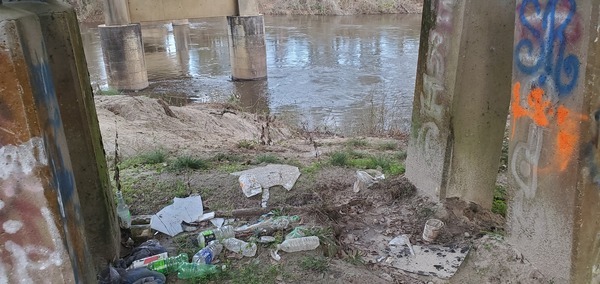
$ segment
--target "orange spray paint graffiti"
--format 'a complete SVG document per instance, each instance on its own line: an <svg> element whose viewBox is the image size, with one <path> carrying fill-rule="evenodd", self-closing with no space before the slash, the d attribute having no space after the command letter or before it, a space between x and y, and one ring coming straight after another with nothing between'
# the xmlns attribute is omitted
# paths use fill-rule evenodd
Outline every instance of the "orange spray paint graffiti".
<svg viewBox="0 0 600 284"><path fill-rule="evenodd" d="M573 155L578 147L579 138L577 134L578 130L578 125L581 120L588 120L588 115L574 113L563 105L555 106L551 101L544 98L545 91L538 87L533 88L529 93L527 97L527 106L521 106L521 85L518 81L513 88L513 96L511 104L511 116L513 120L511 134L511 138L514 136L515 126L514 122L524 117L530 118L534 124L540 127L549 127L552 121L558 129L555 140L556 145L555 154L556 152L555 162L561 171L565 170L569 164Z"/></svg>

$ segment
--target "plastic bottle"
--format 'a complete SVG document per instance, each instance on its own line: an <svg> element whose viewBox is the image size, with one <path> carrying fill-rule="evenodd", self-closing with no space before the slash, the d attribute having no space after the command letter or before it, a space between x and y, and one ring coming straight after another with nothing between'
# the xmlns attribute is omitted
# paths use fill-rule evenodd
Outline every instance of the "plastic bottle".
<svg viewBox="0 0 600 284"><path fill-rule="evenodd" d="M253 257L256 253L257 249L257 245L254 243L250 243L234 238L229 238L222 241L225 248L236 253L240 253L244 256L249 257Z"/></svg>
<svg viewBox="0 0 600 284"><path fill-rule="evenodd" d="M213 241L207 246L203 248L199 251L193 256L192 261L193 263L206 264L211 264L218 255L222 252L223 247L222 243L221 245L218 241Z"/></svg>
<svg viewBox="0 0 600 284"><path fill-rule="evenodd" d="M289 239L278 245L277 246L277 250L282 250L286 252L293 252L313 250L319 246L320 242L318 236L311 236L309 237L305 237Z"/></svg>
<svg viewBox="0 0 600 284"><path fill-rule="evenodd" d="M179 279L189 279L202 278L212 274L215 274L219 272L218 268L214 265L201 264L197 263L185 263L180 266L177 275Z"/></svg>
<svg viewBox="0 0 600 284"><path fill-rule="evenodd" d="M165 259L159 260L153 262L148 265L148 269L159 272L164 274L168 274L172 272L176 272L179 268L179 266L183 264L188 263L188 256L185 252L174 257L170 257Z"/></svg>
<svg viewBox="0 0 600 284"><path fill-rule="evenodd" d="M297 222L300 220L300 216L295 215L291 216L283 216L273 217L255 224L246 227L239 231L248 232L264 232L268 234L278 230L282 230L287 229L292 222Z"/></svg>
<svg viewBox="0 0 600 284"><path fill-rule="evenodd" d="M125 202L123 198L122 193L121 191L117 191L117 211L119 219L120 227L124 229L127 229L131 227L131 222L132 222L129 208Z"/></svg>
<svg viewBox="0 0 600 284"><path fill-rule="evenodd" d="M229 226L224 226L217 229L211 230L207 230L203 231L199 234L197 238L200 248L204 248L208 244L213 241L218 240L216 241L221 241L225 239L235 237L235 232L233 227Z"/></svg>

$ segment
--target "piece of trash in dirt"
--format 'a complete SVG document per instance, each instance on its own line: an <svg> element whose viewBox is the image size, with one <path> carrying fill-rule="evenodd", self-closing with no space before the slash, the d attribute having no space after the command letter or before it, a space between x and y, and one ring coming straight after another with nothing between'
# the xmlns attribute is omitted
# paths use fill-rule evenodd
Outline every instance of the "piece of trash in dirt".
<svg viewBox="0 0 600 284"><path fill-rule="evenodd" d="M131 269L141 267L140 263L134 264L135 262L146 258L151 257L158 255L166 254L167 250L160 244L158 240L152 239L147 241L132 249L128 256L125 257L118 266L122 268L126 268ZM145 266L153 261L144 261L143 266ZM160 257L155 260L161 259Z"/></svg>
<svg viewBox="0 0 600 284"><path fill-rule="evenodd" d="M358 170L356 173L357 180L355 182L353 186L353 191L358 192L367 188L380 181L385 179L385 175L379 171L371 169L365 170Z"/></svg>
<svg viewBox="0 0 600 284"><path fill-rule="evenodd" d="M255 232L266 233L268 234L278 230L282 230L287 229L292 222L296 222L300 221L300 218L297 214L292 216L281 216L271 217L268 219L264 220L252 225L246 225L239 227L234 230L237 232Z"/></svg>
<svg viewBox="0 0 600 284"><path fill-rule="evenodd" d="M315 250L320 244L320 239L316 236L310 236L308 237L303 237L290 239L286 240L277 246L275 251L271 251L271 257L276 260L279 261L281 258L278 253L279 249L280 250L290 253L295 252Z"/></svg>
<svg viewBox="0 0 600 284"><path fill-rule="evenodd" d="M168 256L167 252L147 257L134 261L128 269L133 269L143 267L147 267L150 263L168 258Z"/></svg>
<svg viewBox="0 0 600 284"><path fill-rule="evenodd" d="M464 260L471 247L468 243L448 246L434 245L420 246L416 245L412 246L415 254L413 256L409 250L390 250L388 253L388 258L380 264L398 268L407 272L428 276L432 276L444 279L448 279L454 275Z"/></svg>
<svg viewBox="0 0 600 284"><path fill-rule="evenodd" d="M299 168L294 166L277 164L268 164L270 165L232 173L232 175L239 176L239 182L243 192L247 197L251 197L263 193L261 204L262 207L266 207L269 196L269 193L264 191L274 186L279 185L283 186L288 191L292 189L300 174Z"/></svg>
<svg viewBox="0 0 600 284"><path fill-rule="evenodd" d="M217 266L213 265L202 264L196 263L184 263L179 267L177 275L179 279L185 280L190 279L197 279L195 280L206 278L211 275L219 273L219 270Z"/></svg>
<svg viewBox="0 0 600 284"><path fill-rule="evenodd" d="M261 207L266 209L267 205L270 195L269 188L264 188L263 191L261 202Z"/></svg>
<svg viewBox="0 0 600 284"><path fill-rule="evenodd" d="M234 227L229 226L223 226L223 227L215 229L210 230L206 230L199 233L197 237L198 245L202 248L213 241L221 241L226 239L235 237Z"/></svg>
<svg viewBox="0 0 600 284"><path fill-rule="evenodd" d="M258 246L254 243L250 243L234 238L229 238L222 241L224 247L233 252L241 254L246 257L252 257L256 255L257 247Z"/></svg>
<svg viewBox="0 0 600 284"><path fill-rule="evenodd" d="M165 275L174 272L176 272L181 264L188 263L188 256L186 253L182 253L174 257L170 257L152 262L147 265L148 269L159 272Z"/></svg>
<svg viewBox="0 0 600 284"><path fill-rule="evenodd" d="M200 250L192 257L192 262L194 263L205 264L210 264L214 262L217 256L221 253L223 249L223 245L217 241L212 241L205 247Z"/></svg>
<svg viewBox="0 0 600 284"><path fill-rule="evenodd" d="M211 219L210 221L215 227L220 228L225 224L225 219L223 218L213 218L215 219Z"/></svg>
<svg viewBox="0 0 600 284"><path fill-rule="evenodd" d="M389 243L390 248L394 249L395 250L400 250L404 249L405 245L409 250L411 255L415 255L412 245L410 242L408 235L404 234L403 234L391 240Z"/></svg>
<svg viewBox="0 0 600 284"><path fill-rule="evenodd" d="M443 227L444 226L444 222L440 220L436 219L430 219L426 221L423 232L422 237L423 240L427 242L433 242L437 237L440 231Z"/></svg>
<svg viewBox="0 0 600 284"><path fill-rule="evenodd" d="M285 236L285 240L303 237L306 236L307 231L308 229L304 226L300 226L296 227L289 233Z"/></svg>
<svg viewBox="0 0 600 284"><path fill-rule="evenodd" d="M119 226L124 229L127 229L131 227L132 219L129 207L125 202L121 191L117 191L117 213L119 221Z"/></svg>
<svg viewBox="0 0 600 284"><path fill-rule="evenodd" d="M261 236L259 240L257 241L260 243L271 243L276 241L276 238L272 236Z"/></svg>
<svg viewBox="0 0 600 284"><path fill-rule="evenodd" d="M198 222L203 215L203 208L201 196L192 196L185 198L174 198L173 204L167 206L151 217L150 225L152 229L159 231L170 236L174 236L182 232L183 232L182 221L187 223Z"/></svg>

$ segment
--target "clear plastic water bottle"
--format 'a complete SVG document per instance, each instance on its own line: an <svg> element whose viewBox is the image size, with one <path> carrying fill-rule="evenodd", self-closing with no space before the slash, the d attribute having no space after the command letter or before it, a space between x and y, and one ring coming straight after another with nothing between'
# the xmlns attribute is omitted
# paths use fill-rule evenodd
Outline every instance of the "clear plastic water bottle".
<svg viewBox="0 0 600 284"><path fill-rule="evenodd" d="M224 226L217 229L211 230L207 230L203 231L199 234L197 238L200 248L204 248L208 244L213 241L221 241L228 238L235 238L235 233L234 228L230 226Z"/></svg>
<svg viewBox="0 0 600 284"><path fill-rule="evenodd" d="M119 219L119 224L121 228L126 229L130 228L132 220L131 217L130 211L128 206L125 202L121 191L117 191L117 211Z"/></svg>
<svg viewBox="0 0 600 284"><path fill-rule="evenodd" d="M219 269L215 265L211 265L195 263L186 263L179 266L179 270L177 275L179 279L191 279L202 278L212 274L215 274L219 272Z"/></svg>
<svg viewBox="0 0 600 284"><path fill-rule="evenodd" d="M254 243L250 243L234 238L229 238L222 241L225 248L226 248L231 251L236 253L240 253L244 256L248 257L252 257L255 256L257 249L257 245Z"/></svg>
<svg viewBox="0 0 600 284"><path fill-rule="evenodd" d="M221 244L217 241L213 241L207 246L203 248L199 251L193 256L192 261L193 263L206 264L211 264L217 256L221 253L223 249L223 245Z"/></svg>
<svg viewBox="0 0 600 284"><path fill-rule="evenodd" d="M170 257L165 259L159 260L153 262L148 265L148 269L159 272L163 274L168 274L177 271L182 264L188 263L188 256L185 252L174 257Z"/></svg>
<svg viewBox="0 0 600 284"><path fill-rule="evenodd" d="M316 249L320 243L318 236L311 236L309 237L305 237L289 239L278 245L277 246L277 250L282 250L286 252L290 252L307 251Z"/></svg>

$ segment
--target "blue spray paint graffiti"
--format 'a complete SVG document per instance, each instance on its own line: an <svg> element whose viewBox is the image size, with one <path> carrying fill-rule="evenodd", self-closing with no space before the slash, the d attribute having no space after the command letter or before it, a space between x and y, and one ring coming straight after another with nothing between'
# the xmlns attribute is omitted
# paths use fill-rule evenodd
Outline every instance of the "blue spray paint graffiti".
<svg viewBox="0 0 600 284"><path fill-rule="evenodd" d="M559 98L571 93L577 82L579 76L580 60L573 54L566 55L566 48L568 43L566 35L566 28L571 24L576 11L576 5L575 0L548 0L543 10L539 0L523 0L518 12L520 22L530 34L536 42L534 43L530 37L525 37L516 44L514 56L518 69L522 72L529 75L539 73L538 82L540 86L544 86L550 77L558 94ZM541 27L537 29L527 16L528 9L533 8L537 17L541 18ZM525 52L529 58L536 57L532 62L524 62L523 52ZM563 10L566 14L556 14L559 8ZM536 52L535 45L539 45ZM562 81L567 78L566 82Z"/></svg>

